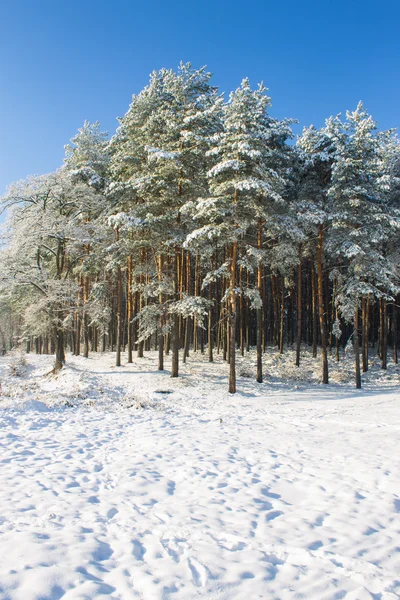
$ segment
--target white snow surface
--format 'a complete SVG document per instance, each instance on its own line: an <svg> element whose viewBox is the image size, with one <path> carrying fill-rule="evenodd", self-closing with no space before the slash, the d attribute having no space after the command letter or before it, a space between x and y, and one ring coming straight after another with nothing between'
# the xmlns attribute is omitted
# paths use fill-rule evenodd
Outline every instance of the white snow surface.
<svg viewBox="0 0 400 600"><path fill-rule="evenodd" d="M387 374L375 367L364 378L364 390L355 391L344 364L333 372L332 386L318 385L308 358L299 371L292 367L293 353L281 358L274 352L266 356L266 383L261 385L242 375L253 375L254 357L239 362L238 394L227 395L227 368L220 358L209 366L206 358L192 353L178 380L156 370L156 353L116 369L112 353L93 355L88 359L68 355L66 368L57 376L50 374L53 357L28 355L26 372L17 377L7 376L9 357L0 359L1 396L0 407L0 600L72 600L94 599L193 600L203 597L212 600L339 600L393 600L400 597L400 380L398 367L391 365ZM296 385L286 381L287 372L298 374Z"/></svg>

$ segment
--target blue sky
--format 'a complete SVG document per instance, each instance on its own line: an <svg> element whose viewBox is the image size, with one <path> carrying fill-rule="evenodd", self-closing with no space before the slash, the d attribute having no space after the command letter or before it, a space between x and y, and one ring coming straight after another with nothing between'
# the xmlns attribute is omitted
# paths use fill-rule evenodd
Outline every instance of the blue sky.
<svg viewBox="0 0 400 600"><path fill-rule="evenodd" d="M116 118L126 112L132 96L146 85L150 71L164 67L176 67L180 61L190 62L196 67L207 65L221 91L228 91L238 86L243 77L248 76L253 86L262 79L267 86L273 102L272 115L279 117L289 116L299 119L301 125L322 125L326 116L354 108L360 98L382 128L399 127L400 66L399 0L296 0L200 1L71 0L64 2L52 0L5 0L0 7L0 195L4 192L6 185L29 174L51 172L62 163L65 145L85 120L100 121L103 129L113 133L117 125Z"/></svg>

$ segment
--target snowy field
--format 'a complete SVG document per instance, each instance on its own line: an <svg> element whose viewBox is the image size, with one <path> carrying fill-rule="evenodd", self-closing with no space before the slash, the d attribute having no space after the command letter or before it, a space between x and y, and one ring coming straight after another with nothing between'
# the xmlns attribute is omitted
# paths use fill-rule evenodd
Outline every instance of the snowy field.
<svg viewBox="0 0 400 600"><path fill-rule="evenodd" d="M376 365L366 377L361 391L354 390L350 363L333 370L331 387L319 386L309 355L299 371L292 367L293 353L280 357L271 350L265 359L268 383L259 385L245 375L252 375L253 367L239 359L238 395L227 395L226 365L219 360L210 366L204 357L192 354L179 379L172 380L167 372L157 374L155 353L117 369L112 353L85 358L67 356L68 365L58 376L50 375L53 357L28 355L24 374L8 376L10 357L1 358L0 441L0 600L76 600L103 598L157 600L271 600L393 600L400 597L400 370L391 365L385 374ZM298 372L297 381L284 382Z"/></svg>

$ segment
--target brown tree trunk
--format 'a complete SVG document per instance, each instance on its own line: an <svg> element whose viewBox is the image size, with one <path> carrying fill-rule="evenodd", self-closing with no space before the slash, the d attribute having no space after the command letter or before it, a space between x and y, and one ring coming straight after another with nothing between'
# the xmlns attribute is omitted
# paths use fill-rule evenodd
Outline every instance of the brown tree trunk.
<svg viewBox="0 0 400 600"><path fill-rule="evenodd" d="M387 315L387 303L386 299L382 299L382 314L383 312L382 321L383 328L382 335L382 369L387 369L387 350L388 338Z"/></svg>
<svg viewBox="0 0 400 600"><path fill-rule="evenodd" d="M317 287L316 280L315 267L314 260L312 260L311 269L311 278L312 300L312 317L313 315L312 324L312 354L315 359L317 355L317 322L318 318L317 307Z"/></svg>
<svg viewBox="0 0 400 600"><path fill-rule="evenodd" d="M133 360L133 329L132 325L133 313L133 297L132 293L133 275L133 258L131 254L128 259L127 268L127 362L132 364Z"/></svg>
<svg viewBox="0 0 400 600"><path fill-rule="evenodd" d="M83 354L86 359L89 355L89 329L88 316L86 306L89 296L89 277L85 277L83 287L83 301L84 305L83 320L83 328L84 346L84 350Z"/></svg>
<svg viewBox="0 0 400 600"><path fill-rule="evenodd" d="M164 334L163 330L164 324L163 294L161 292L159 295L159 300L161 312L159 319L158 345L158 370L163 371L164 369ZM158 277L161 285L163 273L163 257L161 253L158 260Z"/></svg>
<svg viewBox="0 0 400 600"><path fill-rule="evenodd" d="M250 300L246 299L245 304L245 308L246 314L245 319L245 323L246 331L245 329L246 348L246 352L248 353L250 349ZM247 272L247 286L249 289L250 285L250 275L248 271Z"/></svg>
<svg viewBox="0 0 400 600"><path fill-rule="evenodd" d="M174 378L179 376L179 318L177 314L173 314L172 317L171 344L172 358L171 377ZM174 284L175 300L179 299L178 298L179 280L179 251L178 249L175 250L174 265Z"/></svg>
<svg viewBox="0 0 400 600"><path fill-rule="evenodd" d="M121 366L121 356L122 334L122 278L121 269L122 268L118 267L117 274L117 320L116 343L116 365L117 367Z"/></svg>
<svg viewBox="0 0 400 600"><path fill-rule="evenodd" d="M212 306L209 307L208 314L208 358L209 362L213 362L213 342L212 327L213 321L212 317L213 315ZM210 283L209 286L209 299L211 303L213 301L212 292L212 283Z"/></svg>
<svg viewBox="0 0 400 600"><path fill-rule="evenodd" d="M300 366L301 336L302 338L302 245L300 242L298 252L299 256L298 273L297 299L297 329L296 352L296 366Z"/></svg>
<svg viewBox="0 0 400 600"><path fill-rule="evenodd" d="M339 336L336 336L336 342L335 340L336 346L336 361L339 362L340 360L340 343L339 345L340 340ZM335 315L336 320L339 320L339 311L337 307L336 306Z"/></svg>
<svg viewBox="0 0 400 600"><path fill-rule="evenodd" d="M323 265L323 250L324 234L323 225L320 225L318 231L317 267L318 298L319 311L319 315L321 335L322 372L322 383L329 384L327 347L327 338L324 303L324 293L323 288L324 288Z"/></svg>
<svg viewBox="0 0 400 600"><path fill-rule="evenodd" d="M258 383L262 383L263 379L262 370L262 306L257 307L257 370L256 379ZM257 287L260 299L260 302L262 302L263 291L262 288L262 265L259 257L257 273ZM257 248L261 251L262 245L262 223L260 218L258 224Z"/></svg>
<svg viewBox="0 0 400 600"><path fill-rule="evenodd" d="M75 312L74 324L75 332L75 343L74 354L79 357L80 353L80 345L81 327L80 320L79 309L81 302L81 279L78 277L79 290L77 294L77 309Z"/></svg>
<svg viewBox="0 0 400 600"><path fill-rule="evenodd" d="M384 320L383 313L384 315L383 306L383 299L379 297L379 322L380 326L379 327L378 348L380 359L383 360L383 346L384 326Z"/></svg>
<svg viewBox="0 0 400 600"><path fill-rule="evenodd" d="M184 337L184 349L182 362L186 364L186 360L189 355L190 330L190 317L185 318Z"/></svg>
<svg viewBox="0 0 400 600"><path fill-rule="evenodd" d="M230 313L229 317L230 323L230 358L229 362L230 366L229 375L229 387L228 391L232 394L236 392L236 364L235 360L236 356L236 316L237 309L236 286L237 251L237 242L234 242L232 246L232 252L230 270Z"/></svg>
<svg viewBox="0 0 400 600"><path fill-rule="evenodd" d="M359 336L358 329L359 325L358 320L359 310L357 305L355 310L354 317L354 342L355 364L356 388L359 389L361 388L361 378L360 366L359 343Z"/></svg>
<svg viewBox="0 0 400 600"><path fill-rule="evenodd" d="M122 334L122 276L121 269L118 265L117 272L117 296L116 315L117 319L116 334L116 365L117 367L121 366L121 356ZM119 242L119 231L117 227L116 232L116 241Z"/></svg>
<svg viewBox="0 0 400 600"><path fill-rule="evenodd" d="M208 312L208 358L209 362L213 362L213 346L212 325L212 309L210 308Z"/></svg>
<svg viewBox="0 0 400 600"><path fill-rule="evenodd" d="M56 354L55 358L54 371L58 371L62 368L65 363L64 342L64 335L62 330L56 329L54 333L54 341Z"/></svg>
<svg viewBox="0 0 400 600"><path fill-rule="evenodd" d="M369 297L363 297L362 300L362 371L367 373L368 369L368 349L369 327Z"/></svg>
<svg viewBox="0 0 400 600"><path fill-rule="evenodd" d="M399 298L398 296L395 300L393 307L393 322L392 326L393 330L393 359L395 364L398 364L398 355L397 334L398 325L397 316L397 303L399 302Z"/></svg>
<svg viewBox="0 0 400 600"><path fill-rule="evenodd" d="M283 275L281 278L282 282L281 294L280 313L280 319L279 342L279 353L283 355L284 333L284 328L285 306L285 283Z"/></svg>
<svg viewBox="0 0 400 600"><path fill-rule="evenodd" d="M137 342L137 357L139 358L143 358L144 354L144 340L142 340ZM139 292L138 297L138 311L140 312L143 308L143 297L141 292ZM137 335L139 338L140 334L140 320L138 322L137 331ZM140 282L143 283L143 275L140 275Z"/></svg>
<svg viewBox="0 0 400 600"><path fill-rule="evenodd" d="M245 340L245 317L243 287L243 266L241 265L239 269L239 286L241 291L240 295L239 304L240 320L239 324L240 332L239 330L240 346L240 350L241 356L244 356Z"/></svg>

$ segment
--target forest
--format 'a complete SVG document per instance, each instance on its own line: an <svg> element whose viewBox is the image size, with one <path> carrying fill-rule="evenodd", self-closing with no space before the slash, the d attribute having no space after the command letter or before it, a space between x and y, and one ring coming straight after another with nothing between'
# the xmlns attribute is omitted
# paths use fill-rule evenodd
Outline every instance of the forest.
<svg viewBox="0 0 400 600"><path fill-rule="evenodd" d="M382 131L360 102L353 112L329 117L320 129L309 125L295 139L292 119L279 120L270 115L271 100L263 83L253 89L247 78L227 99L213 84L207 70L181 64L177 70L164 69L152 73L148 85L135 96L111 139L98 124L86 122L66 148L64 163L57 171L15 182L1 199L1 208L6 214L0 256L0 341L4 352L22 344L27 352L55 353L55 372L63 367L67 352L88 357L90 352L114 351L117 367L125 356L128 363L152 350L158 351L158 368L163 371L168 359L172 377L179 376L179 363L187 361L191 352L207 353L210 363L218 352L227 363L230 393L237 392L235 357L256 347L256 382L263 382L262 356L269 346L282 353L289 347L295 349L296 366L300 366L302 348L307 344L321 361L321 383L329 383L329 360L341 361L345 346L353 345L355 385L361 388L361 373L368 371L371 348L379 356L384 370L389 359L398 362L400 283L400 144L395 130Z"/></svg>

